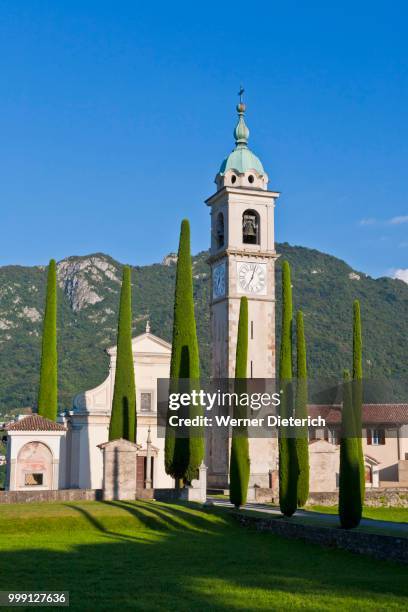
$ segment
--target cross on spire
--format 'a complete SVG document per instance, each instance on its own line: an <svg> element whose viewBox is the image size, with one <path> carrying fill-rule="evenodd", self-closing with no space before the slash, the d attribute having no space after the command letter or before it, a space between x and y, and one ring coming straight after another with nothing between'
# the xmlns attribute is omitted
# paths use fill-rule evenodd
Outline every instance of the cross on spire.
<svg viewBox="0 0 408 612"><path fill-rule="evenodd" d="M238 93L240 99L240 103L244 102L243 101L243 95L245 91L245 90L242 85L241 83L240 88L240 89Z"/></svg>

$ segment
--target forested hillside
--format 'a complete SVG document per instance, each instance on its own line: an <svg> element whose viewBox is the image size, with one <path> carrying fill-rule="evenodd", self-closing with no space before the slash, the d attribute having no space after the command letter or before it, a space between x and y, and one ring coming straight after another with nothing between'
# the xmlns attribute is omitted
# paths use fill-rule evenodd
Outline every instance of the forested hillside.
<svg viewBox="0 0 408 612"><path fill-rule="evenodd" d="M350 367L352 300L361 299L364 340L364 366L369 375L408 376L408 284L388 278L373 279L353 270L344 262L315 250L284 244L276 245L280 255L277 272L277 329L279 337L280 305L280 267L282 259L288 259L292 266L292 277L295 307L301 307L305 314L305 330L308 349L309 372L311 376L339 375L344 367ZM107 374L108 359L104 349L115 343L121 271L121 264L103 253L81 257L71 257L58 263L59 303L60 407L69 407L75 394L100 383ZM39 368L41 323L45 293L46 271L44 267L7 266L0 269L0 414L8 413L6 409L35 406ZM151 331L167 340L171 337L175 268L174 257L169 256L163 263L132 268L134 317L133 326L135 335L144 331L147 319L151 322ZM203 252L193 258L194 289L197 322L203 372L208 374L210 349L209 344L209 271L206 261L207 253Z"/></svg>

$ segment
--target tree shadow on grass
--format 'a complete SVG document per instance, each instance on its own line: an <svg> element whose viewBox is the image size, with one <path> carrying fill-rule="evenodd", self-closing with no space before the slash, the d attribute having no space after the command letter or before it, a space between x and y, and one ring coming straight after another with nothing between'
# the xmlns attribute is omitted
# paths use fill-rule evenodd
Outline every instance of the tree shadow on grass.
<svg viewBox="0 0 408 612"><path fill-rule="evenodd" d="M159 512L152 501L147 503L139 502L137 504L126 501L117 501L113 502L105 501L105 504L120 508L126 512L140 523L146 528L162 531L174 530L180 527L176 520L167 512Z"/></svg>
<svg viewBox="0 0 408 612"><path fill-rule="evenodd" d="M225 514L214 521L214 514L209 514L200 506L195 507L192 505L185 506L173 503L168 505L151 501L144 502L140 501L136 503L129 501L117 501L113 502L103 502L122 508L130 514L142 522L146 527L160 529L160 528L174 530L182 529L183 530L214 533L218 530L223 528L228 520ZM211 515L212 521L208 520Z"/></svg>
<svg viewBox="0 0 408 612"><path fill-rule="evenodd" d="M146 539L142 539L136 536L132 535L128 533L115 531L110 529L99 520L90 512L80 505L75 504L62 504L77 512L86 519L89 524L97 530L106 536L115 539L121 539L127 541L142 541L147 544Z"/></svg>
<svg viewBox="0 0 408 612"><path fill-rule="evenodd" d="M244 529L225 517L215 521L211 511L193 510L193 531L183 524L190 517L191 507L151 503L112 502L106 505L123 508L133 520L125 521L124 534L109 526L118 524L96 517L78 504L75 508L88 522L90 529L64 533L63 518L60 531L50 532L43 544L38 537L32 546L28 540L19 550L11 550L14 540L7 539L3 543L4 552L0 556L0 570L3 577L2 589L37 590L70 590L70 609L75 610L127 610L192 612L191 610L222 612L229 610L280 610L299 608L306 610L348 609L355 607L360 610L403 609L407 605L405 580L406 568L341 551L325 549L306 543L286 540L269 533ZM95 533L109 536L109 540L89 541ZM67 550L49 550L50 545L64 546ZM176 519L183 519L182 527L175 527ZM173 516L173 522L167 517L170 512ZM163 513L167 516L165 524L162 518Z"/></svg>
<svg viewBox="0 0 408 612"><path fill-rule="evenodd" d="M135 530L142 528L160 532L165 532L181 530L195 532L193 531L212 533L224 526L226 522L225 517L219 519L220 526L215 521L210 521L208 515L199 508L178 506L174 504L168 506L151 501L143 502L134 502L122 500L109 501L105 500L101 504L127 513L136 521L126 524L126 530L122 532L113 529L115 523L123 526L123 518L120 514L109 518L105 516L105 522L97 518L94 513L90 512L82 504L62 504L83 516L90 525L106 536L134 540L140 539L134 535Z"/></svg>

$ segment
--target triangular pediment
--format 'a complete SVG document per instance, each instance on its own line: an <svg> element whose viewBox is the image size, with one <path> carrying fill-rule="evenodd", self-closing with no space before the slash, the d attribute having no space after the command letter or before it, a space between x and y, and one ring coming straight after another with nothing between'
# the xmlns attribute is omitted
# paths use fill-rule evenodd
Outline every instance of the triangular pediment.
<svg viewBox="0 0 408 612"><path fill-rule="evenodd" d="M103 443L97 446L102 449L113 450L117 449L120 450L135 451L135 452L141 448L141 446L125 439L121 438L117 439Z"/></svg>
<svg viewBox="0 0 408 612"><path fill-rule="evenodd" d="M163 355L171 355L171 344L153 334L147 332L132 338L132 348L134 354L142 355L145 354L150 355L154 354ZM107 353L112 356L116 356L116 345L107 349Z"/></svg>
<svg viewBox="0 0 408 612"><path fill-rule="evenodd" d="M323 439L318 439L310 441L309 446L309 452L314 453L334 453L338 452L339 448L338 446L334 445L330 442Z"/></svg>
<svg viewBox="0 0 408 612"><path fill-rule="evenodd" d="M380 464L380 460L379 462L377 459L365 454L364 455L364 459L366 464L373 466L376 466Z"/></svg>

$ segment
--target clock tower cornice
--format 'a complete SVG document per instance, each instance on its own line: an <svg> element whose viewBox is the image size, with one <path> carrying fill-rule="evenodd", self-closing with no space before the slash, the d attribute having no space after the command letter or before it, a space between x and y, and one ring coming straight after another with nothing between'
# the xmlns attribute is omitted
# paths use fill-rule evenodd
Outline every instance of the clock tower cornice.
<svg viewBox="0 0 408 612"><path fill-rule="evenodd" d="M224 186L204 201L207 206L212 206L218 203L218 201L223 200L230 194L233 196L255 198L268 201L277 199L280 195L280 192L267 190L253 189L246 187L239 187L235 188L227 186Z"/></svg>
<svg viewBox="0 0 408 612"><path fill-rule="evenodd" d="M246 249L227 248L209 256L206 260L208 264L212 264L225 258L230 256L234 256L250 260L259 259L261 260L270 259L276 260L280 255L274 251L257 251Z"/></svg>

